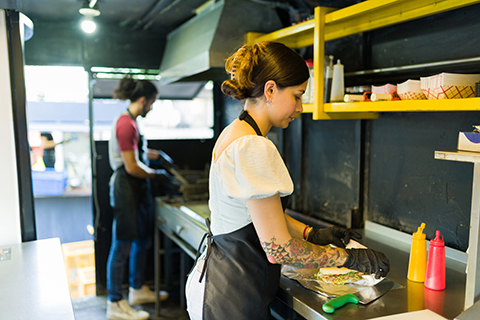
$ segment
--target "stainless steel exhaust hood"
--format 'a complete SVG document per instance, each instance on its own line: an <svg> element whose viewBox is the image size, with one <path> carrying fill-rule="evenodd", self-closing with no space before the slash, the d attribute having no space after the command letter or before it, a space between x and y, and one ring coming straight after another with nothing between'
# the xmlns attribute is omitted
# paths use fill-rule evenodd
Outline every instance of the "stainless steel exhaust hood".
<svg viewBox="0 0 480 320"><path fill-rule="evenodd" d="M166 84L181 80L186 81L225 80L227 76L224 69L225 59L244 43L244 35L248 32L270 32L282 28L281 22L274 8L257 2L244 0L218 0L208 8L167 35L166 45L160 68L160 83Z"/></svg>

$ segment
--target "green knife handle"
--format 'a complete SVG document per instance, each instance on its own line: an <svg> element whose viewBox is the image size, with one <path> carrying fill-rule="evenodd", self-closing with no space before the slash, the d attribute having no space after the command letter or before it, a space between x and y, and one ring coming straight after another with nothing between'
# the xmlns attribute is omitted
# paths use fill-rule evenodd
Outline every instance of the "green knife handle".
<svg viewBox="0 0 480 320"><path fill-rule="evenodd" d="M322 309L327 313L332 313L338 308L348 303L353 303L358 304L359 300L360 299L356 296L350 293L334 298L330 300L322 306Z"/></svg>

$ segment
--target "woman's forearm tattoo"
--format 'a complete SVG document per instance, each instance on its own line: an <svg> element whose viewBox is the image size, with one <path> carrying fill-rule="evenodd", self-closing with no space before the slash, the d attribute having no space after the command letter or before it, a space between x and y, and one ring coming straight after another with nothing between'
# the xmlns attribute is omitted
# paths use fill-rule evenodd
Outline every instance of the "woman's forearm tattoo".
<svg viewBox="0 0 480 320"><path fill-rule="evenodd" d="M272 263L283 264L290 265L297 268L316 268L337 266L348 256L345 250L328 246L320 246L292 237L288 242L282 245L275 242L276 238L272 238L270 242L262 241L261 244L267 256L268 260Z"/></svg>

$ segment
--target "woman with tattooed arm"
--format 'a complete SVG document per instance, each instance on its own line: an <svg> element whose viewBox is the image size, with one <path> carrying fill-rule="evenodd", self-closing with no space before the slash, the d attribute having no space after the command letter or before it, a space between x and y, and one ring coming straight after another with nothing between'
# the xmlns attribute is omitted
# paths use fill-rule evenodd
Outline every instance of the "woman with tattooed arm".
<svg viewBox="0 0 480 320"><path fill-rule="evenodd" d="M389 262L383 253L368 249L344 249L350 238L361 238L354 230L333 227L321 230L309 227L285 214L281 203L293 192L293 184L286 167L274 144L266 137L272 126L286 128L302 110L302 97L308 83L309 73L304 60L295 52L282 44L274 42L261 42L251 46L246 44L226 60L226 69L232 77L222 84L222 91L233 98L244 101L244 109L238 118L225 128L219 137L213 150L209 181L210 185L210 198L211 224L207 222L210 231L206 236L207 248L198 258L188 278L186 287L187 309L191 320L203 319L256 320L271 319L269 306L279 289L280 269L282 264L305 268L313 268L341 266L384 277L389 270Z"/></svg>

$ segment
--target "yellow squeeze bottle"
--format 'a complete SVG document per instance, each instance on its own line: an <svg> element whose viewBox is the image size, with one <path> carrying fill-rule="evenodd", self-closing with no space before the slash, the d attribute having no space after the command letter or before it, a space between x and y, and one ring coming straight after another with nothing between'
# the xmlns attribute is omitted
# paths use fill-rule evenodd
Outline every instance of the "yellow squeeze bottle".
<svg viewBox="0 0 480 320"><path fill-rule="evenodd" d="M417 232L413 233L411 248L410 252L408 272L407 278L412 281L417 282L424 282L425 280L427 257L426 235L422 232L425 227L425 223L423 223L418 228Z"/></svg>

